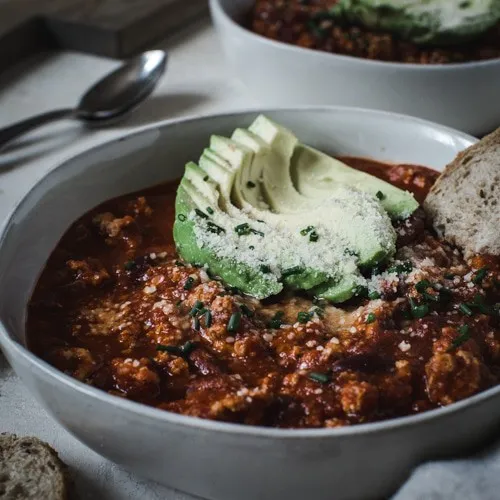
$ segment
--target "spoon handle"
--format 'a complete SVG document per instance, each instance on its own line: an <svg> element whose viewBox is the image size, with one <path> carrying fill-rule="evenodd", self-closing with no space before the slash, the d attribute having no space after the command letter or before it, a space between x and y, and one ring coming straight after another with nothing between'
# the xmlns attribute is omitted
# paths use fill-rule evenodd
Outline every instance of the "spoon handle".
<svg viewBox="0 0 500 500"><path fill-rule="evenodd" d="M74 112L72 109L63 109L45 113L26 119L15 124L6 127L0 130L0 149L13 139L25 133L49 122L73 116Z"/></svg>

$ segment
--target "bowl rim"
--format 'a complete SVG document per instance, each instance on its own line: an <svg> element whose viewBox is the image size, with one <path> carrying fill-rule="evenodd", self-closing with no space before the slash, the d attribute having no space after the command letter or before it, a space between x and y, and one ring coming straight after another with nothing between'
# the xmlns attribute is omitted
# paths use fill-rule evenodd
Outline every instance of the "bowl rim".
<svg viewBox="0 0 500 500"><path fill-rule="evenodd" d="M299 46L267 38L257 34L247 29L238 23L227 13L220 0L209 0L210 8L213 18L217 16L224 22L239 33L240 35L263 45L289 52L295 52L312 55L328 60L336 59L354 64L369 66L380 68L395 69L413 71L423 71L435 73L448 70L463 71L486 68L500 65L500 57L492 59L454 63L424 64L374 60L342 54L338 54Z"/></svg>
<svg viewBox="0 0 500 500"><path fill-rule="evenodd" d="M500 385L450 405L421 413L382 421L336 428L281 429L215 421L175 413L111 395L104 391L81 382L59 370L37 356L19 342L11 338L2 318L0 318L0 344L9 354L20 358L31 367L34 374L39 370L57 385L61 384L83 395L140 417L144 417L158 424L171 424L188 428L195 428L200 431L210 431L233 435L247 436L252 438L289 440L300 439L346 438L352 435L368 435L396 430L442 418L496 397L500 392ZM357 107L304 105L291 107L253 107L217 113L210 113L186 116L181 118L169 119L142 126L124 133L113 139L88 147L60 163L36 181L21 199L14 204L0 228L0 253L18 214L30 200L32 196L48 179L90 152L98 153L117 143L133 138L143 133L210 119L235 117L250 114L281 112L291 112L300 113L310 111L329 113L344 112L364 114L384 118L407 121L417 125L425 126L473 144L478 140L474 137L446 126L427 120L403 114Z"/></svg>

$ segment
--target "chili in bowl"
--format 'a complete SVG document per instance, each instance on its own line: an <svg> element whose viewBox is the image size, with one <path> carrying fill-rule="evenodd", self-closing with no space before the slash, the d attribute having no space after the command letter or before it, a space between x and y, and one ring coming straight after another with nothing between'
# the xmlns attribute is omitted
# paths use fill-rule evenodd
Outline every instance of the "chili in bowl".
<svg viewBox="0 0 500 500"><path fill-rule="evenodd" d="M191 262L185 244L184 224L207 230L205 245L216 245L221 228L232 235L225 247L263 237L250 231L261 223L255 218L238 231L228 214L244 217L224 202L186 212L178 199L174 221L174 202L185 163L196 160L214 134L220 138L250 125L259 113L240 113L163 123L96 148L54 170L37 184L11 215L0 240L1 316L0 343L14 369L56 420L94 450L136 473L196 495L217 499L330 497L334 487L338 498L386 496L396 489L419 461L461 451L487 438L496 429L498 392L494 359L481 358L481 369L475 370L481 352L492 348L475 294L482 284L485 308L494 300L489 285L494 280L495 262L465 259L431 229L418 206L443 166L475 140L461 133L411 117L344 108L263 110L262 114L294 133L307 147L302 152L329 152L327 164L370 174L371 194L351 193L389 231L370 240L369 246L390 237L395 246L386 248L378 273L372 264L347 267L352 258L358 264L355 245L340 261L344 275L368 284L367 289L349 289L350 297L337 294L333 300L315 298L298 280L299 272L281 274L284 290L261 300L230 285L231 270L221 269L225 281L212 272L213 266ZM321 221L316 221L314 230L303 225L293 241L312 250L309 265L314 265L318 249L328 247ZM299 160L294 157L291 177L308 200L310 217L321 194L306 195L321 185L303 185ZM189 180L204 191L192 198L202 203L216 183L208 176ZM270 282L278 269L271 260L271 271L260 270ZM263 232L271 230L277 219L268 214ZM462 304L474 304L472 317L462 311ZM245 179L246 197L255 189ZM345 187L332 187L337 200ZM289 207L275 212L290 216ZM171 225L178 224L174 243ZM352 199L343 198L349 212ZM183 177L183 189L192 189ZM455 364L449 372L448 356Z"/></svg>
<svg viewBox="0 0 500 500"><path fill-rule="evenodd" d="M372 3L368 0L335 2L327 0L314 0L303 2L296 0L210 0L211 11L227 60L234 73L258 101L267 105L347 105L403 113L431 120L480 136L494 130L500 122L500 108L497 104L495 83L500 76L500 60L498 56L498 26L491 26L485 34L473 39L459 39L458 44L440 40L438 44L414 42L415 32L408 33L414 38L408 39L378 27L371 28L358 24L350 18L342 20L330 13L338 3L359 4Z"/></svg>

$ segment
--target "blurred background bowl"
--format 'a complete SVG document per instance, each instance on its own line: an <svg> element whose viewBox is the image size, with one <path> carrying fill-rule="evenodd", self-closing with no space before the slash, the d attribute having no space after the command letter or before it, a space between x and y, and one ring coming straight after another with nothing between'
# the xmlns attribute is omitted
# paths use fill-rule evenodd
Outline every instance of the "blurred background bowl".
<svg viewBox="0 0 500 500"><path fill-rule="evenodd" d="M305 105L342 105L369 108L403 113L427 119L450 126L476 136L480 136L500 126L500 101L498 97L500 78L500 59L454 64L428 65L375 61L307 49L267 39L242 27L252 8L255 0L210 0L212 16L227 58L235 74L262 104L274 106Z"/></svg>

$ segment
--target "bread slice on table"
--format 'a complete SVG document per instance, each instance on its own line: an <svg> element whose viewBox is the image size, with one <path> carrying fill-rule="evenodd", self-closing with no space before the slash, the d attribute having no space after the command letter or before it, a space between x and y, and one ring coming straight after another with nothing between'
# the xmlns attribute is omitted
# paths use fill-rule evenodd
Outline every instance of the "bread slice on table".
<svg viewBox="0 0 500 500"><path fill-rule="evenodd" d="M0 434L0 499L5 500L66 500L68 496L68 478L66 467L59 458L57 453L47 444L34 437L20 437L10 434Z"/></svg>
<svg viewBox="0 0 500 500"><path fill-rule="evenodd" d="M438 234L451 243L462 249L466 257L476 254L500 255L500 128L474 145L461 152L446 168L431 190L424 203L424 208Z"/></svg>

